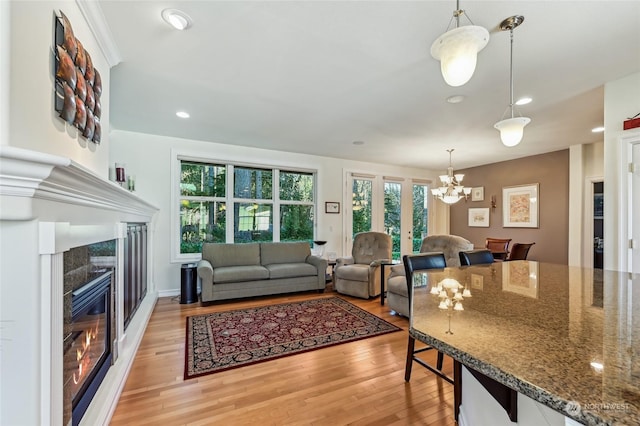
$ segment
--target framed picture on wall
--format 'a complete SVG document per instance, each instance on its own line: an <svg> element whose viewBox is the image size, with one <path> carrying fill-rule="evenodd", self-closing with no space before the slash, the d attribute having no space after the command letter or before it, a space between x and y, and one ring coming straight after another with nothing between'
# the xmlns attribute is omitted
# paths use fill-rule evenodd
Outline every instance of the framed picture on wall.
<svg viewBox="0 0 640 426"><path fill-rule="evenodd" d="M483 201L484 199L484 187L473 187L471 193L471 201Z"/></svg>
<svg viewBox="0 0 640 426"><path fill-rule="evenodd" d="M539 183L508 187L503 187L503 227L539 228L538 216L539 208Z"/></svg>
<svg viewBox="0 0 640 426"><path fill-rule="evenodd" d="M468 208L468 227L489 227L489 208Z"/></svg>
<svg viewBox="0 0 640 426"><path fill-rule="evenodd" d="M340 213L340 203L338 202L325 202L325 213L329 213L336 214Z"/></svg>

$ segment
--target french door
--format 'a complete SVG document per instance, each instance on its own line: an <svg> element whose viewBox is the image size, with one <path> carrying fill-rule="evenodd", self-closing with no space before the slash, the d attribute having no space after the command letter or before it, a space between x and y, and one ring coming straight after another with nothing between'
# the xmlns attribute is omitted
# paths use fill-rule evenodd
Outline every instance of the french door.
<svg viewBox="0 0 640 426"><path fill-rule="evenodd" d="M359 232L374 231L384 232L392 237L392 258L399 261L403 255L418 252L422 239L428 234L429 181L352 173L347 173L347 188L352 200L345 200L346 213L345 238L347 254L351 249L354 235Z"/></svg>

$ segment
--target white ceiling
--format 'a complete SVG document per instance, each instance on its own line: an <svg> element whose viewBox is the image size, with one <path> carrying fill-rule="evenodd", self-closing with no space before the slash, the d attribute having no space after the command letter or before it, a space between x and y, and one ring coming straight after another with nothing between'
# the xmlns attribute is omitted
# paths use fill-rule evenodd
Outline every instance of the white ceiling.
<svg viewBox="0 0 640 426"><path fill-rule="evenodd" d="M167 136L439 170L448 166L447 149L454 147L453 164L458 169L558 150L572 145L602 141L603 135L590 133L592 128L603 124L603 84L640 71L640 1L461 1L461 5L475 25L484 26L492 34L488 46L479 53L476 71L470 82L459 88L448 87L440 75L440 63L430 56L430 44L447 29L456 1L147 1L98 0L123 61L111 71L111 128ZM533 103L518 108L521 114L532 118L519 147L505 148L492 124L502 119L509 102L509 33L497 29L503 19L516 14L525 16L525 22L514 31L514 73L515 97L532 96ZM185 32L171 29L161 18L162 9L176 7L193 17L193 27ZM447 96L465 95L464 103L447 104ZM187 110L192 116L186 120L175 117L176 110Z"/></svg>

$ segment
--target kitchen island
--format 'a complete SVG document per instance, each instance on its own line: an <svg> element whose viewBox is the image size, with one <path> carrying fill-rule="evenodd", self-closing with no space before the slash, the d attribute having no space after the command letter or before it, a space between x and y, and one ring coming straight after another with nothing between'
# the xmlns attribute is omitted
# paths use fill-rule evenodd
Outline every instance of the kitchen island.
<svg viewBox="0 0 640 426"><path fill-rule="evenodd" d="M640 275L529 261L513 261L416 273L411 308L410 336L429 345L450 356L468 371L484 376L517 392L519 404L523 396L544 408L551 407L556 418L590 425L610 424L640 425ZM473 413L486 411L486 407L473 407L479 400L465 392L465 386L471 386L468 373L457 383L462 423L478 424ZM441 303L445 295L452 296L459 285L462 298L458 311L452 307L445 309ZM525 424L528 411L524 410L514 417L518 424ZM498 419L491 419L487 424L498 424Z"/></svg>

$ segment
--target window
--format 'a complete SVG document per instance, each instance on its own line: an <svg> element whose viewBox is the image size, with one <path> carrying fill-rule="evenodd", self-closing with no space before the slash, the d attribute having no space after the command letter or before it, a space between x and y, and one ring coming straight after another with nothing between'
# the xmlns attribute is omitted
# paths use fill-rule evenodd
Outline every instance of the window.
<svg viewBox="0 0 640 426"><path fill-rule="evenodd" d="M264 167L252 167L230 164L215 164L182 159L178 159L180 167L180 176L178 208L180 241L178 255L179 259L191 258L190 254L200 254L204 242L225 242L244 243L262 241L313 241L315 225L315 173Z"/></svg>
<svg viewBox="0 0 640 426"><path fill-rule="evenodd" d="M314 175L310 173L288 172L281 170L279 180L280 216L280 241L300 241L305 240L310 242L313 240L314 218L314 205L313 201L314 187Z"/></svg>
<svg viewBox="0 0 640 426"><path fill-rule="evenodd" d="M201 253L202 242L225 242L226 204L225 194L226 190L226 167L222 165L206 164L191 162L181 162L180 191L180 253Z"/></svg>
<svg viewBox="0 0 640 426"><path fill-rule="evenodd" d="M273 170L241 167L234 167L234 214L233 243L241 243L263 241L273 241Z"/></svg>

